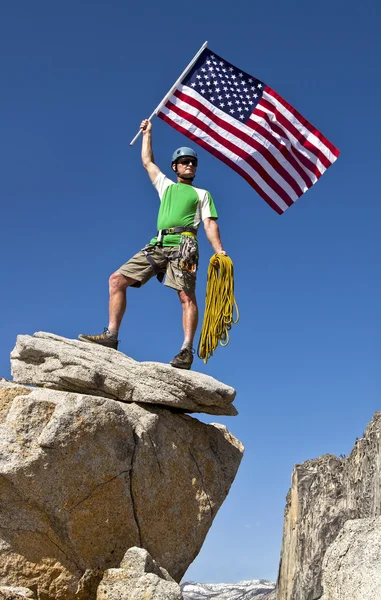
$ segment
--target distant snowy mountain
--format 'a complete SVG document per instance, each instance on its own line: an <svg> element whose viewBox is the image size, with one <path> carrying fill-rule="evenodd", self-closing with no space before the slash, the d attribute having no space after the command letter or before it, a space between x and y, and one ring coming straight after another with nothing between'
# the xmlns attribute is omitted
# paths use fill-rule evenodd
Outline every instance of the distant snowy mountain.
<svg viewBox="0 0 381 600"><path fill-rule="evenodd" d="M252 580L250 581L243 581L232 584L203 584L191 582L186 582L181 585L184 600L264 600L268 599L271 592L275 588L275 584L271 582L263 580Z"/></svg>

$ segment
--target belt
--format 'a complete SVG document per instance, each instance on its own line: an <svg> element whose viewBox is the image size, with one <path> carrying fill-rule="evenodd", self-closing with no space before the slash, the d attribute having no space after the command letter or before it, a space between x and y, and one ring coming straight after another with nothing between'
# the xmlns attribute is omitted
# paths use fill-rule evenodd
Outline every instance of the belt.
<svg viewBox="0 0 381 600"><path fill-rule="evenodd" d="M157 244L161 244L163 237L164 236L169 234L188 233L195 235L197 234L197 229L193 227L187 226L189 227L183 227L179 226L177 227L173 227L160 230L157 233Z"/></svg>

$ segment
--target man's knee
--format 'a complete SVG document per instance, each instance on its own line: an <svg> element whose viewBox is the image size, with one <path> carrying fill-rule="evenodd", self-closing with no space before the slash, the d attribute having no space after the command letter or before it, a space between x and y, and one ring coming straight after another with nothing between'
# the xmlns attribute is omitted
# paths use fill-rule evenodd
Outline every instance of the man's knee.
<svg viewBox="0 0 381 600"><path fill-rule="evenodd" d="M109 281L109 285L110 291L114 291L113 292L122 290L126 290L129 285L132 285L133 281L129 278L126 277L117 271L110 276Z"/></svg>
<svg viewBox="0 0 381 600"><path fill-rule="evenodd" d="M192 305L197 306L197 302L195 293L193 292L190 293L183 290L178 292L180 300L183 305Z"/></svg>

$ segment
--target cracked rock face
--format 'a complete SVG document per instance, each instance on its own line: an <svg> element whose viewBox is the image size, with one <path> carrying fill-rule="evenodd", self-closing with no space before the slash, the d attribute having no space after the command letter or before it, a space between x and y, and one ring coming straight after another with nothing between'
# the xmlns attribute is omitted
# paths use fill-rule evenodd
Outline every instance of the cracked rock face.
<svg viewBox="0 0 381 600"><path fill-rule="evenodd" d="M381 598L381 517L373 519L362 519L347 521L336 539L326 552L323 564L323 583L324 595L322 600L377 600Z"/></svg>
<svg viewBox="0 0 381 600"><path fill-rule="evenodd" d="M14 349L11 354L12 375L15 382L87 394L129 402L169 406L185 412L202 412L214 415L234 416L238 413L232 403L235 397L235 390L211 377L194 371L184 371L162 363L146 362L138 362L117 351L94 344L68 339L48 333L39 332L32 336L19 335Z"/></svg>
<svg viewBox="0 0 381 600"><path fill-rule="evenodd" d="M134 547L128 550L125 555L119 568L107 569L97 591L97 600L183 600L183 598L180 587L170 576L166 570L158 566L156 562L150 556L147 551L141 548Z"/></svg>
<svg viewBox="0 0 381 600"><path fill-rule="evenodd" d="M128 404L105 398L75 393L25 387L0 381L0 585L29 587L42 600L95 600L97 586L105 569L118 567L127 549L136 546L144 548L178 582L198 553L219 507L227 495L242 457L243 446L222 425L207 425L182 413L174 413L164 408L132 403Z"/></svg>

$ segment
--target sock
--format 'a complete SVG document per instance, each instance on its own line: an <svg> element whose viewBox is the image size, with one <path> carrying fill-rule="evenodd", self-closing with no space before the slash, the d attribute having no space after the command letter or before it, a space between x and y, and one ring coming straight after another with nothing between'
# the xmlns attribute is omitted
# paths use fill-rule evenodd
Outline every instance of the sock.
<svg viewBox="0 0 381 600"><path fill-rule="evenodd" d="M186 349L193 350L193 347L192 342L186 341L184 341L182 346L181 349L181 350Z"/></svg>
<svg viewBox="0 0 381 600"><path fill-rule="evenodd" d="M106 336L112 339L117 339L118 335L118 331L116 330L107 329Z"/></svg>

